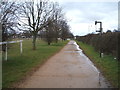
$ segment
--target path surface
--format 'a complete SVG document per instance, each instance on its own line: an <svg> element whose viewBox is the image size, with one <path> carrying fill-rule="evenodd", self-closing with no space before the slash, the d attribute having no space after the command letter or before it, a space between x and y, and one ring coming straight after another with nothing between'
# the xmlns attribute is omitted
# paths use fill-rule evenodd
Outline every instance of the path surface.
<svg viewBox="0 0 120 90"><path fill-rule="evenodd" d="M83 54L81 49L79 49L79 48L75 41L70 41L61 51L52 57L41 67L28 79L23 83L20 85L18 86L21 88L107 88L108 86L104 80L104 79L100 74L99 76L99 72L89 59Z"/></svg>

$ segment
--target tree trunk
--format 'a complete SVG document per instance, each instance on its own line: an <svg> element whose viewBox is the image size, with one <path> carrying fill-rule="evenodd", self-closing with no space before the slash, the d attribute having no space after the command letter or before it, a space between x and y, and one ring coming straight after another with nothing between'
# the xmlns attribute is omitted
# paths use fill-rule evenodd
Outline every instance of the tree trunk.
<svg viewBox="0 0 120 90"><path fill-rule="evenodd" d="M35 35L33 35L33 50L36 50L36 40L37 36Z"/></svg>
<svg viewBox="0 0 120 90"><path fill-rule="evenodd" d="M57 44L58 42L58 40L56 36L55 40Z"/></svg>
<svg viewBox="0 0 120 90"><path fill-rule="evenodd" d="M55 39L56 44L58 41L58 32L56 30Z"/></svg>
<svg viewBox="0 0 120 90"><path fill-rule="evenodd" d="M50 42L48 40L48 45L50 45Z"/></svg>

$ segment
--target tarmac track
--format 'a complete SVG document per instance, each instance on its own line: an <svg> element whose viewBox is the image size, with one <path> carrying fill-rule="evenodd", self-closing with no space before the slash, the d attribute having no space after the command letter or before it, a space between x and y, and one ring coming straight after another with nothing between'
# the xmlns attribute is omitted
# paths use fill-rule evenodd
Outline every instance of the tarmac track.
<svg viewBox="0 0 120 90"><path fill-rule="evenodd" d="M87 56L84 55L82 51L76 43L76 42L71 40L61 51L53 56L41 67L35 72L33 73L31 77L26 80L26 81L19 85L19 88L108 88L109 86L107 82L106 82L104 77L101 75L99 71L87 57Z"/></svg>

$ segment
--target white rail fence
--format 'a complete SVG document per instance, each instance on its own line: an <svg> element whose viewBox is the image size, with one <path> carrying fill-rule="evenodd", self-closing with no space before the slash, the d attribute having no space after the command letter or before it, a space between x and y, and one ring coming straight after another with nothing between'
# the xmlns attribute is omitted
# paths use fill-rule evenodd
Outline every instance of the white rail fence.
<svg viewBox="0 0 120 90"><path fill-rule="evenodd" d="M8 56L7 58L8 54L8 50L7 47L8 49L7 45L11 43L18 43L19 41L20 45L20 54L22 55L23 50L22 45L22 41L24 40L18 40L16 41L10 41L4 42L0 42L0 45L5 44L6 44L5 53L5 59L7 62Z"/></svg>

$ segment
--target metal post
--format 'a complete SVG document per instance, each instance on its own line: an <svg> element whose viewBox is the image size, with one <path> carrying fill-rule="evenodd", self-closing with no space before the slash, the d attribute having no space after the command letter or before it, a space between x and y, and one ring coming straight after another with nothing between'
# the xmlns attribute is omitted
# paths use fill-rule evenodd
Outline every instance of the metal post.
<svg viewBox="0 0 120 90"><path fill-rule="evenodd" d="M100 30L95 32L100 32L101 39L102 37L102 22L98 21L95 21L95 25L98 23L100 23ZM102 48L100 46L100 57L103 57Z"/></svg>
<svg viewBox="0 0 120 90"><path fill-rule="evenodd" d="M102 22L100 22L100 38L102 38ZM102 57L102 49L100 45L100 57Z"/></svg>

